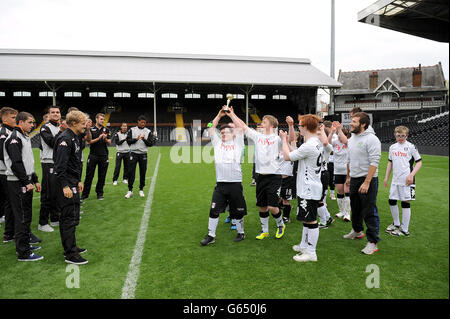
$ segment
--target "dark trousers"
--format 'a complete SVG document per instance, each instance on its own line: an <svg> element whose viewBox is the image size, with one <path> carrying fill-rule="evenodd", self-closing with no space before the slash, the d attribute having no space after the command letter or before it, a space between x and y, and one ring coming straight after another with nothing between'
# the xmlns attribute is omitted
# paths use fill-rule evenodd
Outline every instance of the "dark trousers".
<svg viewBox="0 0 450 319"><path fill-rule="evenodd" d="M140 182L139 189L142 191L145 185L145 178L147 167L147 154L139 154L132 152L130 154L129 160L128 183L128 187L130 191L132 191L135 178L137 164L139 164Z"/></svg>
<svg viewBox="0 0 450 319"><path fill-rule="evenodd" d="M72 190L73 194L73 198L65 198L63 191L63 187L58 183L57 195L58 205L61 210L59 223L60 223L59 227L62 245L63 247L65 256L69 258L77 254L78 254L76 247L76 239L75 235L76 227L79 223L80 213L80 195L78 189L78 184L75 179L71 180L69 178L69 186Z"/></svg>
<svg viewBox="0 0 450 319"><path fill-rule="evenodd" d="M83 197L85 198L89 197L90 192L93 178L94 176L96 167L98 166L98 178L95 190L98 196L103 196L103 190L105 183L106 176L109 163L108 156L98 156L90 154L88 158L85 180L84 184Z"/></svg>
<svg viewBox="0 0 450 319"><path fill-rule="evenodd" d="M7 195L6 190L0 182L0 218L5 216L5 202L7 199ZM1 175L4 176L6 175Z"/></svg>
<svg viewBox="0 0 450 319"><path fill-rule="evenodd" d="M117 181L119 177L122 162L123 160L124 165L123 176L123 180L128 180L128 172L129 152L123 153L121 153L117 152L116 154L115 171L114 169L113 181Z"/></svg>
<svg viewBox="0 0 450 319"><path fill-rule="evenodd" d="M30 245L30 241L32 214L32 207L33 191L29 191L27 192L25 187L23 187L19 181L7 181L9 199L13 214L14 214L15 226L15 232L14 234L16 246L16 250L19 259L26 258L31 254Z"/></svg>
<svg viewBox="0 0 450 319"><path fill-rule="evenodd" d="M329 174L329 181L328 183L330 190L334 190L335 189L334 178L334 163L332 162L328 162L327 165L327 170Z"/></svg>
<svg viewBox="0 0 450 319"><path fill-rule="evenodd" d="M322 193L322 194L321 198L319 202L323 202L324 198L325 200L327 189L328 191L329 181L329 172L325 170L321 172Z"/></svg>
<svg viewBox="0 0 450 319"><path fill-rule="evenodd" d="M2 192L3 200L3 206L2 210L4 211L5 221L5 225L4 236L6 236L10 238L14 238L15 226L14 224L15 222L14 214L11 207L8 192L8 187L7 182L6 175L0 175L0 192Z"/></svg>
<svg viewBox="0 0 450 319"><path fill-rule="evenodd" d="M253 163L252 168L252 179L256 180L258 175L255 170L255 163Z"/></svg>
<svg viewBox="0 0 450 319"><path fill-rule="evenodd" d="M369 242L376 243L380 240L378 236L379 234L379 219L376 202L378 187L378 178L373 176L367 194L362 194L358 192L366 177L359 177L357 178L351 178L350 183L350 199L352 215L352 226L355 232L359 232L364 230L363 221L364 221L367 227L366 235Z"/></svg>
<svg viewBox="0 0 450 319"><path fill-rule="evenodd" d="M59 215L57 207L54 187L56 181L56 177L53 173L54 163L41 163L42 171L42 180L41 184L42 188L40 196L40 201L41 205L39 219L39 225L44 225L48 224L49 216L51 222L59 222Z"/></svg>

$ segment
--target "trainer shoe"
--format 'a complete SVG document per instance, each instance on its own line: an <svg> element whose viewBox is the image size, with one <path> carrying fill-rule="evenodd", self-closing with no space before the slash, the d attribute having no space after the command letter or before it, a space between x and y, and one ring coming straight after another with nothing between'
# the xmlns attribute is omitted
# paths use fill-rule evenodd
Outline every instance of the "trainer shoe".
<svg viewBox="0 0 450 319"><path fill-rule="evenodd" d="M252 181L250 185L252 186L256 186L256 182L253 178Z"/></svg>
<svg viewBox="0 0 450 319"><path fill-rule="evenodd" d="M215 237L209 236L211 235L206 235L204 239L201 241L201 245L204 246L211 244L215 242Z"/></svg>
<svg viewBox="0 0 450 319"><path fill-rule="evenodd" d="M394 231L400 227L400 226L393 225L395 224L393 223L386 228L386 232L389 233L393 231Z"/></svg>
<svg viewBox="0 0 450 319"><path fill-rule="evenodd" d="M231 229L232 230L236 230L237 229L236 224L231 224L230 230Z"/></svg>
<svg viewBox="0 0 450 319"><path fill-rule="evenodd" d="M224 223L230 223L231 221L231 217L229 216L225 219Z"/></svg>
<svg viewBox="0 0 450 319"><path fill-rule="evenodd" d="M89 263L87 262L89 261L85 259L78 254L76 254L69 258L66 257L65 260L66 263L70 264L81 265Z"/></svg>
<svg viewBox="0 0 450 319"><path fill-rule="evenodd" d="M97 198L99 200L104 200L104 199L103 195L98 195Z"/></svg>
<svg viewBox="0 0 450 319"><path fill-rule="evenodd" d="M128 184L128 180L126 179L124 179L123 182L124 184Z"/></svg>
<svg viewBox="0 0 450 319"><path fill-rule="evenodd" d="M360 232L355 232L352 228L351 232L345 235L343 235L343 238L346 239L362 239L365 235L362 231Z"/></svg>
<svg viewBox="0 0 450 319"><path fill-rule="evenodd" d="M290 218L286 217L283 217L283 220L284 224L289 224L290 222Z"/></svg>
<svg viewBox="0 0 450 319"><path fill-rule="evenodd" d="M330 195L330 199L332 200L336 200L337 199L334 193Z"/></svg>
<svg viewBox="0 0 450 319"><path fill-rule="evenodd" d="M129 197L130 199L133 195L132 191L128 191L126 195L125 194L125 198L129 199Z"/></svg>
<svg viewBox="0 0 450 319"><path fill-rule="evenodd" d="M256 239L261 240L269 236L269 233L268 233L261 231L259 235L256 236Z"/></svg>
<svg viewBox="0 0 450 319"><path fill-rule="evenodd" d="M316 255L312 255L307 252L304 252L304 253L293 256L293 259L298 262L309 262L311 261L315 262L317 261L317 257Z"/></svg>
<svg viewBox="0 0 450 319"><path fill-rule="evenodd" d="M32 253L27 257L25 258L18 258L18 261L37 261L42 259L45 257Z"/></svg>
<svg viewBox="0 0 450 319"><path fill-rule="evenodd" d="M38 225L38 230L45 232L52 232L55 230L48 224L44 224L46 225Z"/></svg>
<svg viewBox="0 0 450 319"><path fill-rule="evenodd" d="M278 239L282 238L284 235L286 227L284 224L283 226L281 226L277 227L277 231L275 237Z"/></svg>
<svg viewBox="0 0 450 319"><path fill-rule="evenodd" d="M388 234L392 234L390 235L395 236L399 237L402 236L409 237L411 233L403 231L400 227L398 228Z"/></svg>
<svg viewBox="0 0 450 319"><path fill-rule="evenodd" d="M117 186L118 182L117 184L117 181L113 181L113 185L116 186Z"/></svg>
<svg viewBox="0 0 450 319"><path fill-rule="evenodd" d="M301 244L292 246L292 249L300 254L302 254L306 253L307 249L305 248L301 248L300 245Z"/></svg>
<svg viewBox="0 0 450 319"><path fill-rule="evenodd" d="M345 213L346 212L340 212L334 215L338 218L340 218L344 217Z"/></svg>
<svg viewBox="0 0 450 319"><path fill-rule="evenodd" d="M143 191L144 190L140 190L139 192L139 196L141 197L145 197L145 195Z"/></svg>
<svg viewBox="0 0 450 319"><path fill-rule="evenodd" d="M245 239L245 234L243 233L238 233L234 240L232 241L237 242L239 242Z"/></svg>
<svg viewBox="0 0 450 319"><path fill-rule="evenodd" d="M76 250L78 254L81 254L87 252L87 249L83 248L76 247ZM65 253L63 252L64 257L66 257Z"/></svg>
<svg viewBox="0 0 450 319"><path fill-rule="evenodd" d="M343 218L344 221L349 222L351 221L350 213L346 213L344 217Z"/></svg>
<svg viewBox="0 0 450 319"><path fill-rule="evenodd" d="M30 239L29 243L32 244L36 244L41 242L43 241L32 233L30 233Z"/></svg>
<svg viewBox="0 0 450 319"><path fill-rule="evenodd" d="M378 251L377 244L375 243L368 242L366 246L361 252L364 254L370 255Z"/></svg>
<svg viewBox="0 0 450 319"><path fill-rule="evenodd" d="M327 229L328 227L328 225L320 223L318 223L319 227L318 225L319 229Z"/></svg>
<svg viewBox="0 0 450 319"><path fill-rule="evenodd" d="M55 227L59 227L59 222L50 222L50 226Z"/></svg>
<svg viewBox="0 0 450 319"><path fill-rule="evenodd" d="M3 243L6 243L14 241L14 236L11 236L11 237L7 235L4 235L3 238Z"/></svg>
<svg viewBox="0 0 450 319"><path fill-rule="evenodd" d="M32 251L36 251L42 248L39 246L34 246L30 245L30 250Z"/></svg>
<svg viewBox="0 0 450 319"><path fill-rule="evenodd" d="M326 225L328 226L332 224L335 220L331 217L327 220Z"/></svg>

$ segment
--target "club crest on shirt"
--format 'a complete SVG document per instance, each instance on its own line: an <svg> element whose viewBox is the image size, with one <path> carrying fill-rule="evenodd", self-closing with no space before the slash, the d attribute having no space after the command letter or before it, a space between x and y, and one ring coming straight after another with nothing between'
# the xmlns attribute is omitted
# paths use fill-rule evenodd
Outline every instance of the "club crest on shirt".
<svg viewBox="0 0 450 319"><path fill-rule="evenodd" d="M19 142L15 139L11 139L10 144L14 144Z"/></svg>
<svg viewBox="0 0 450 319"><path fill-rule="evenodd" d="M68 146L66 142L64 141L63 141L58 145L63 146Z"/></svg>
<svg viewBox="0 0 450 319"><path fill-rule="evenodd" d="M214 209L216 205L216 204L214 201L211 205L211 208Z"/></svg>

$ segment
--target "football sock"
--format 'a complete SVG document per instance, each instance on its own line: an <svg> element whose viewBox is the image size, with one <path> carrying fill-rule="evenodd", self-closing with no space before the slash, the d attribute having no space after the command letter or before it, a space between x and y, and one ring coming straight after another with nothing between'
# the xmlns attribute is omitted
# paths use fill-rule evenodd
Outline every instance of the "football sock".
<svg viewBox="0 0 450 319"><path fill-rule="evenodd" d="M401 228L404 232L408 232L409 225L411 214L411 212L410 203L402 202L401 207L402 205L402 223Z"/></svg>
<svg viewBox="0 0 450 319"><path fill-rule="evenodd" d="M350 200L350 195L349 193L345 193L344 204L345 210L349 215L351 211Z"/></svg>
<svg viewBox="0 0 450 319"><path fill-rule="evenodd" d="M323 206L318 207L317 211L319 218L321 224L326 224L327 219L326 214L327 210L325 205L323 204L318 204Z"/></svg>
<svg viewBox="0 0 450 319"><path fill-rule="evenodd" d="M337 203L339 208L339 212L344 213L345 211L345 198L343 194L337 194Z"/></svg>
<svg viewBox="0 0 450 319"><path fill-rule="evenodd" d="M310 225L307 231L308 233L308 245L307 249L308 253L312 255L316 255L316 248L319 236L319 229L317 224L310 224ZM315 228L310 228L313 227Z"/></svg>
<svg viewBox="0 0 450 319"><path fill-rule="evenodd" d="M281 210L277 215L273 215L274 218L276 222L278 228L279 227L280 227L284 225L284 223L282 217Z"/></svg>
<svg viewBox="0 0 450 319"><path fill-rule="evenodd" d="M290 214L292 207L291 205L284 205L283 212L283 217L289 218L290 216Z"/></svg>
<svg viewBox="0 0 450 319"><path fill-rule="evenodd" d="M213 218L209 217L208 230L208 235L212 237L215 237L215 234L219 219L220 218Z"/></svg>
<svg viewBox="0 0 450 319"><path fill-rule="evenodd" d="M325 207L325 216L327 222L331 216L328 210L327 206L323 206Z"/></svg>
<svg viewBox="0 0 450 319"><path fill-rule="evenodd" d="M327 194L326 193L328 192L325 192L323 199L323 202L325 206L326 204Z"/></svg>
<svg viewBox="0 0 450 319"><path fill-rule="evenodd" d="M269 231L269 212L260 212L260 218L262 230L264 233L268 233Z"/></svg>
<svg viewBox="0 0 450 319"><path fill-rule="evenodd" d="M303 225L302 234L302 238L300 244L300 248L302 249L306 249L308 245L307 242L308 232L308 228L304 226Z"/></svg>
<svg viewBox="0 0 450 319"><path fill-rule="evenodd" d="M236 226L237 233L244 233L244 219L242 218L240 219L233 219L233 222Z"/></svg>
<svg viewBox="0 0 450 319"><path fill-rule="evenodd" d="M393 218L393 222L396 227L400 226L399 213L399 209L397 205L397 204L395 205L390 205L390 210Z"/></svg>

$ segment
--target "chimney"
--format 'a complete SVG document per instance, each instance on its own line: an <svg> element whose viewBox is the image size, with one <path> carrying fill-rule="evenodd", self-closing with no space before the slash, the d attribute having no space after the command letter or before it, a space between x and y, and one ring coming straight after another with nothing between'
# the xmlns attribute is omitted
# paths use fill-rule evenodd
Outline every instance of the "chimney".
<svg viewBox="0 0 450 319"><path fill-rule="evenodd" d="M413 87L421 87L422 81L422 75L421 64L419 64L419 67L413 69L413 75L412 73L413 79L412 78Z"/></svg>
<svg viewBox="0 0 450 319"><path fill-rule="evenodd" d="M378 72L372 72L369 76L369 87L370 89L374 89L378 87Z"/></svg>

